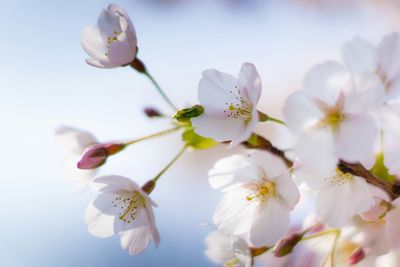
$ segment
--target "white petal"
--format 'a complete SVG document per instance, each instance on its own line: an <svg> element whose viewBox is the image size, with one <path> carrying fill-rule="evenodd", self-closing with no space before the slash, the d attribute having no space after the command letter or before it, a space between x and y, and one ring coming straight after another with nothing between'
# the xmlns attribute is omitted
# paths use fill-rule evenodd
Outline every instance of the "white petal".
<svg viewBox="0 0 400 267"><path fill-rule="evenodd" d="M282 202L277 198L272 198L267 200L267 202L262 205L260 205L258 210L254 215L254 222L251 230L250 239L253 245L257 247L273 245L288 231L289 227L289 209L286 204Z"/></svg>
<svg viewBox="0 0 400 267"><path fill-rule="evenodd" d="M292 210L299 200L300 198L300 194L298 189L292 178L289 174L284 174L280 176L275 180L275 182L277 191L282 200L286 202L289 209Z"/></svg>
<svg viewBox="0 0 400 267"><path fill-rule="evenodd" d="M254 65L250 63L244 63L241 68L238 78L240 85L246 89L248 98L255 107L261 95L262 89L261 81L260 76L257 71Z"/></svg>
<svg viewBox="0 0 400 267"><path fill-rule="evenodd" d="M97 27L93 26L87 26L83 31L81 37L81 44L84 50L88 53L90 57L97 61L107 61L107 57L106 54L108 50L107 45L104 40L102 34L101 30Z"/></svg>
<svg viewBox="0 0 400 267"><path fill-rule="evenodd" d="M396 207L388 212L385 217L386 223L386 230L385 228L387 238L389 242L390 247L393 249L398 249L400 246L400 217L400 208Z"/></svg>
<svg viewBox="0 0 400 267"><path fill-rule="evenodd" d="M101 61L95 60L91 58L87 58L86 61L86 63L92 66L100 68L114 68L120 66L120 65L113 63L112 63L108 61Z"/></svg>
<svg viewBox="0 0 400 267"><path fill-rule="evenodd" d="M255 162L255 163L263 169L268 180L275 180L278 176L285 175L289 175L289 173L285 164L281 159L271 153L263 151L256 150L251 152L251 157Z"/></svg>
<svg viewBox="0 0 400 267"><path fill-rule="evenodd" d="M327 104L333 106L336 102L341 91L348 89L348 86L345 86L349 80L349 76L344 67L340 63L333 61L327 61L327 62L317 65L310 70L306 76L304 83L304 92L311 97L316 98L321 100Z"/></svg>
<svg viewBox="0 0 400 267"><path fill-rule="evenodd" d="M331 174L334 169L335 171L338 159L335 153L335 148L332 135L329 129L323 129L303 133L299 136L296 144L295 151L296 155L301 163L303 165L308 169L313 170L316 175L321 176L325 176Z"/></svg>
<svg viewBox="0 0 400 267"><path fill-rule="evenodd" d="M400 92L400 33L393 33L385 36L382 40L378 47L379 64L379 68L385 73L387 79L390 83L390 87L386 88L388 97L388 99L392 99L398 96Z"/></svg>
<svg viewBox="0 0 400 267"><path fill-rule="evenodd" d="M90 133L86 131L75 128L65 126L61 126L56 131L56 139L70 151L75 153L80 154L89 146L98 143L97 139Z"/></svg>
<svg viewBox="0 0 400 267"><path fill-rule="evenodd" d="M252 258L251 253L249 247L246 242L246 241L239 237L231 237L231 247L234 252L235 257L240 260L240 261L243 265L244 266L251 266Z"/></svg>
<svg viewBox="0 0 400 267"><path fill-rule="evenodd" d="M85 214L85 221L87 225L88 223L88 230L91 234L95 236L104 238L107 237L114 235L114 216L108 215L104 213L95 206L92 201L87 208Z"/></svg>
<svg viewBox="0 0 400 267"><path fill-rule="evenodd" d="M356 37L351 40L345 43L342 48L342 57L347 67L352 73L361 74L365 72L369 72L373 73L376 69L377 61L377 52L375 47L370 43L364 40L359 37Z"/></svg>
<svg viewBox="0 0 400 267"><path fill-rule="evenodd" d="M231 259L235 257L235 255L232 250L231 243L231 238L228 236L224 235L217 231L214 231L209 234L208 235L204 241L206 245L207 248L205 252L204 252L208 259L217 264L222 264Z"/></svg>
<svg viewBox="0 0 400 267"><path fill-rule="evenodd" d="M216 70L207 70L203 72L203 76L199 83L198 98L201 104L204 106L206 113L214 114L223 112L226 108L228 104L237 102L235 94L229 93L234 90L237 85L236 79L232 76L228 74L220 72Z"/></svg>
<svg viewBox="0 0 400 267"><path fill-rule="evenodd" d="M126 231L120 232L120 239L121 247L129 252L129 254L133 255L137 255L144 251L148 246L150 243L152 239L152 233L149 227L137 227Z"/></svg>
<svg viewBox="0 0 400 267"><path fill-rule="evenodd" d="M255 201L250 202L246 200L246 196L250 194L246 189L237 188L237 189L226 192L221 200L218 205L214 213L213 220L217 226L219 231L224 234L231 235L240 235L245 233L249 231L251 227L255 210L257 206Z"/></svg>
<svg viewBox="0 0 400 267"><path fill-rule="evenodd" d="M344 160L350 162L357 162L364 158L373 150L373 146L378 133L378 130L373 119L369 116L364 114L358 114L356 115L347 115L345 119L341 122L335 137L337 145L336 149L339 157Z"/></svg>
<svg viewBox="0 0 400 267"><path fill-rule="evenodd" d="M232 155L232 156L218 160L214 165L212 169L208 172L209 182L212 188L217 189L223 188L228 186L234 183L239 183L248 182L252 180L256 180L259 178L259 174L256 167L255 167L250 158L242 155Z"/></svg>
<svg viewBox="0 0 400 267"><path fill-rule="evenodd" d="M220 117L211 116L206 113L198 117L193 118L191 121L195 131L197 134L206 137L208 137L220 142L233 140L234 139L245 130L245 124L243 120L234 118Z"/></svg>
<svg viewBox="0 0 400 267"><path fill-rule="evenodd" d="M330 176L328 175L324 176L320 176L303 166L298 166L300 167L295 168L293 172L293 175L295 179L298 184L305 183L310 189L314 190L318 190L322 188L326 183L325 178Z"/></svg>
<svg viewBox="0 0 400 267"><path fill-rule="evenodd" d="M106 193L118 194L128 192L140 191L140 187L132 180L128 178L116 175L111 175L109 176L105 176L99 177L94 180L93 181L93 186L99 191Z"/></svg>
<svg viewBox="0 0 400 267"><path fill-rule="evenodd" d="M253 109L252 116L250 120L251 121L244 122L244 130L232 139L232 141L230 144L230 148L240 144L245 141L248 140L254 131L259 121L259 117L258 112L256 109Z"/></svg>
<svg viewBox="0 0 400 267"><path fill-rule="evenodd" d="M322 112L319 110L311 98L306 95L303 91L297 91L288 97L282 110L285 121L292 132L296 134L307 128L316 124L323 116Z"/></svg>
<svg viewBox="0 0 400 267"><path fill-rule="evenodd" d="M342 182L333 182L328 186L322 189L318 193L316 203L316 211L322 223L326 223L331 227L342 227L349 221L352 216L366 211L373 205L374 201L366 183L361 177L353 176L352 180L346 180Z"/></svg>

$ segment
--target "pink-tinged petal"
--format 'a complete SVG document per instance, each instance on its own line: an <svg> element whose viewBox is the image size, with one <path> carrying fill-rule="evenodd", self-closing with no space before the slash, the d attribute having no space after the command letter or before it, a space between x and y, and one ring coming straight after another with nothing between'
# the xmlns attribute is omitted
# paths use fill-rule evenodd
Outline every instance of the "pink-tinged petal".
<svg viewBox="0 0 400 267"><path fill-rule="evenodd" d="M217 226L219 231L224 234L231 235L240 235L250 231L251 226L253 221L253 217L257 207L257 202L253 201L247 201L246 198L250 193L250 192L244 189L238 188L225 193L223 197L217 206L213 217L213 221Z"/></svg>
<svg viewBox="0 0 400 267"><path fill-rule="evenodd" d="M112 175L108 176L104 176L94 179L93 183L93 187L97 189L99 191L104 193L115 194L138 191L141 192L139 185L137 184L132 180L128 178L116 175Z"/></svg>
<svg viewBox="0 0 400 267"><path fill-rule="evenodd" d="M295 153L302 165L311 170L317 175L323 177L331 174L336 168L337 163L338 159L335 152L335 147L333 137L329 129L320 129L322 130L317 130L303 133L299 135L295 148Z"/></svg>
<svg viewBox="0 0 400 267"><path fill-rule="evenodd" d="M69 127L63 126L56 129L56 139L70 151L77 154L81 154L88 146L98 143L97 139L90 133L86 131L80 129Z"/></svg>
<svg viewBox="0 0 400 267"><path fill-rule="evenodd" d="M286 101L282 111L284 118L285 122L287 123L289 128L293 133L297 134L303 130L310 127L314 126L324 115L322 113L313 102L313 100L309 97L302 91L298 91L289 96Z"/></svg>
<svg viewBox="0 0 400 267"><path fill-rule="evenodd" d="M392 33L385 36L382 40L378 47L378 55L379 59L378 68L378 72L386 85L386 89L387 99L393 99L399 95L400 91L400 33Z"/></svg>
<svg viewBox="0 0 400 267"><path fill-rule="evenodd" d="M282 199L282 200L286 202L289 209L292 210L294 207L298 202L300 198L300 194L296 184L294 182L292 178L289 174L285 174L280 176L275 180L276 190L277 190L279 195Z"/></svg>
<svg viewBox="0 0 400 267"><path fill-rule="evenodd" d="M400 246L400 237L400 208L396 207L388 212L385 217L386 225L386 229L385 229L387 240L388 238L389 245L391 249L398 249Z"/></svg>
<svg viewBox="0 0 400 267"><path fill-rule="evenodd" d="M244 63L241 68L238 78L239 84L247 91L247 95L249 99L254 106L257 104L262 92L262 86L260 76L256 69L254 65L250 63Z"/></svg>
<svg viewBox="0 0 400 267"><path fill-rule="evenodd" d="M257 165L263 169L266 176L265 178L269 180L273 180L274 181L279 176L284 175L289 176L289 173L285 164L281 159L274 155L268 152L260 151L256 150L251 152L251 157L255 162Z"/></svg>
<svg viewBox="0 0 400 267"><path fill-rule="evenodd" d="M112 143L108 144L96 144L89 147L85 150L82 156L82 157L77 164L78 169L94 169L99 167L105 163L107 158L108 157L115 154L119 152L123 149L125 148L125 144L119 143Z"/></svg>
<svg viewBox="0 0 400 267"><path fill-rule="evenodd" d="M349 75L345 69L343 65L338 62L332 61L328 61L317 65L310 70L306 75L304 82L304 92L309 96L320 100L331 106L335 105L336 102L341 91L350 89L347 83L349 82Z"/></svg>
<svg viewBox="0 0 400 267"><path fill-rule="evenodd" d="M94 67L103 68L114 68L120 66L109 62L110 61L101 61L95 60L91 58L87 58L86 61L86 63Z"/></svg>
<svg viewBox="0 0 400 267"><path fill-rule="evenodd" d="M364 221L371 222L378 220L386 211L387 210L384 206L380 205L380 204L382 200L381 198L374 197L374 205L368 210L360 215L360 216Z"/></svg>
<svg viewBox="0 0 400 267"><path fill-rule="evenodd" d="M83 31L81 37L81 45L88 55L96 61L107 61L107 57L106 54L108 50L107 45L104 40L102 34L101 30L97 27L93 26L87 26Z"/></svg>
<svg viewBox="0 0 400 267"><path fill-rule="evenodd" d="M116 41L111 43L108 52L108 59L111 64L118 65L125 65L130 63L135 59L136 55L136 46L133 50L131 46L126 40L119 40L121 41ZM120 36L125 34L124 33L120 35Z"/></svg>
<svg viewBox="0 0 400 267"><path fill-rule="evenodd" d="M120 16L112 10L111 11L110 7L106 10L102 10L102 11L99 15L97 22L97 25L104 35L105 40L107 40L107 36L115 36L114 32L121 32L122 30L120 26Z"/></svg>
<svg viewBox="0 0 400 267"><path fill-rule="evenodd" d="M375 71L377 63L377 49L370 43L359 37L354 37L352 40L345 43L342 48L342 57L346 66L352 73L359 74L363 74L364 72L368 72L372 73Z"/></svg>
<svg viewBox="0 0 400 267"><path fill-rule="evenodd" d="M213 189L219 189L224 188L235 183L244 183L249 182L253 180L258 180L259 176L257 169L251 161L250 158L242 155L232 155L232 156L218 160L214 165L212 169L208 172L209 182Z"/></svg>
<svg viewBox="0 0 400 267"><path fill-rule="evenodd" d="M335 134L335 137L337 146L336 148L338 156L342 159L349 162L357 162L366 157L373 149L374 144L378 134L378 130L373 119L369 116L364 114L358 114L356 115L347 115L341 123Z"/></svg>
<svg viewBox="0 0 400 267"><path fill-rule="evenodd" d="M104 213L103 211L99 209L94 205L94 201L92 201L87 208L85 214L85 221L87 225L88 223L88 230L92 235L103 238L109 237L113 235L114 235L114 216L109 215Z"/></svg>
<svg viewBox="0 0 400 267"><path fill-rule="evenodd" d="M201 136L208 137L220 142L233 140L233 139L244 131L245 127L244 121L234 118L220 117L220 118L213 116L209 115L206 113L198 117L191 119L192 124L196 133Z"/></svg>
<svg viewBox="0 0 400 267"><path fill-rule="evenodd" d="M199 83L198 96L200 103L204 106L206 113L215 114L219 114L224 115L222 111L226 110L231 103L237 103L236 94L235 87L237 86L237 82L235 78L228 74L220 72L216 70L207 70L203 71L202 78ZM232 90L235 94L231 93Z"/></svg>
<svg viewBox="0 0 400 267"><path fill-rule="evenodd" d="M254 215L254 221L251 229L250 238L251 243L256 247L269 246L274 244L288 231L290 218L289 217L289 209L286 204L278 198L270 198L264 204L260 205L257 211Z"/></svg>

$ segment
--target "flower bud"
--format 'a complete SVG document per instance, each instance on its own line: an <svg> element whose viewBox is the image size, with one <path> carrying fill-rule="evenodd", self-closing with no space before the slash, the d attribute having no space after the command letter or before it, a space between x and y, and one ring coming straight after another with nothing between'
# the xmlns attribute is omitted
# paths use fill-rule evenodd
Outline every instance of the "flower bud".
<svg viewBox="0 0 400 267"><path fill-rule="evenodd" d="M125 144L97 144L90 146L84 151L83 155L77 164L78 169L94 169L99 167L105 163L108 156L114 155L115 154L122 150L125 146Z"/></svg>
<svg viewBox="0 0 400 267"><path fill-rule="evenodd" d="M152 107L145 107L147 108L143 108L145 109L143 110L147 117L151 118L154 117L162 117L163 115L160 111Z"/></svg>
<svg viewBox="0 0 400 267"><path fill-rule="evenodd" d="M200 105L195 105L195 106L188 108L183 109L178 111L174 117L177 121L182 122L189 122L191 118L197 117L204 113L204 107Z"/></svg>
<svg viewBox="0 0 400 267"><path fill-rule="evenodd" d="M351 265L354 265L358 263L365 258L365 251L361 248L357 248L351 255L348 259L348 263Z"/></svg>
<svg viewBox="0 0 400 267"><path fill-rule="evenodd" d="M287 255L291 253L293 249L301 240L304 234L305 233L294 233L280 240L276 245L273 252L276 257L282 257Z"/></svg>

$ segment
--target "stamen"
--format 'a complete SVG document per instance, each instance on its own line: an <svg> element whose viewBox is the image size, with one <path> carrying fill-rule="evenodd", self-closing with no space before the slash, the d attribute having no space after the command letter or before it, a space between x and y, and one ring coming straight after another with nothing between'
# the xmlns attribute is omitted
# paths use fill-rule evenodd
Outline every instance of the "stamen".
<svg viewBox="0 0 400 267"><path fill-rule="evenodd" d="M263 202L267 201L270 197L274 197L276 194L276 190L275 185L273 182L269 181L264 181L262 182L253 184L251 187L252 187L253 193L247 196L246 195L246 200L250 202L250 201L257 200L261 202Z"/></svg>
<svg viewBox="0 0 400 267"><path fill-rule="evenodd" d="M223 112L227 115L228 118L238 118L243 119L246 121L250 121L250 120L252 116L253 105L246 100L242 95L242 93L240 89L236 86L234 91L230 90L230 94L234 96L234 98L239 101L236 103L231 102L231 103L226 102L227 109Z"/></svg>
<svg viewBox="0 0 400 267"><path fill-rule="evenodd" d="M138 192L133 192L135 193L132 193L121 196L116 197L112 202L115 208L119 208L121 211L119 214L119 219L125 222L130 223L134 221L140 209L144 207L145 200L143 196Z"/></svg>

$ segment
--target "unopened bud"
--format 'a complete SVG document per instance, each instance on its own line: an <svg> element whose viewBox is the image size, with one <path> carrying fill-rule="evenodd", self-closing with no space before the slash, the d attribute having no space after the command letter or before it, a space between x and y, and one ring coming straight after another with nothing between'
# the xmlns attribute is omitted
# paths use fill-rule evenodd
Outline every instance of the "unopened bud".
<svg viewBox="0 0 400 267"><path fill-rule="evenodd" d="M163 115L160 111L152 107L145 107L147 108L143 108L145 109L143 110L147 117L151 118L154 117L162 117Z"/></svg>
<svg viewBox="0 0 400 267"><path fill-rule="evenodd" d="M348 263L351 265L354 265L358 263L365 258L365 251L361 248L357 248L351 255L348 259Z"/></svg>
<svg viewBox="0 0 400 267"><path fill-rule="evenodd" d="M174 117L177 121L182 122L189 122L191 118L197 117L204 113L204 107L200 105L195 105L195 106L188 108L183 109L178 111Z"/></svg>
<svg viewBox="0 0 400 267"><path fill-rule="evenodd" d="M115 154L122 150L125 146L125 144L94 144L96 145L89 146L84 152L82 156L82 157L77 164L78 169L94 169L99 167L105 163L108 156L114 155Z"/></svg>
<svg viewBox="0 0 400 267"><path fill-rule="evenodd" d="M154 180L150 180L146 182L141 188L142 190L148 194L150 194L154 189L156 185L156 182L152 181Z"/></svg>
<svg viewBox="0 0 400 267"><path fill-rule="evenodd" d="M273 252L276 257L282 257L287 255L291 253L296 245L300 242L304 234L305 233L294 233L280 240L276 245Z"/></svg>

